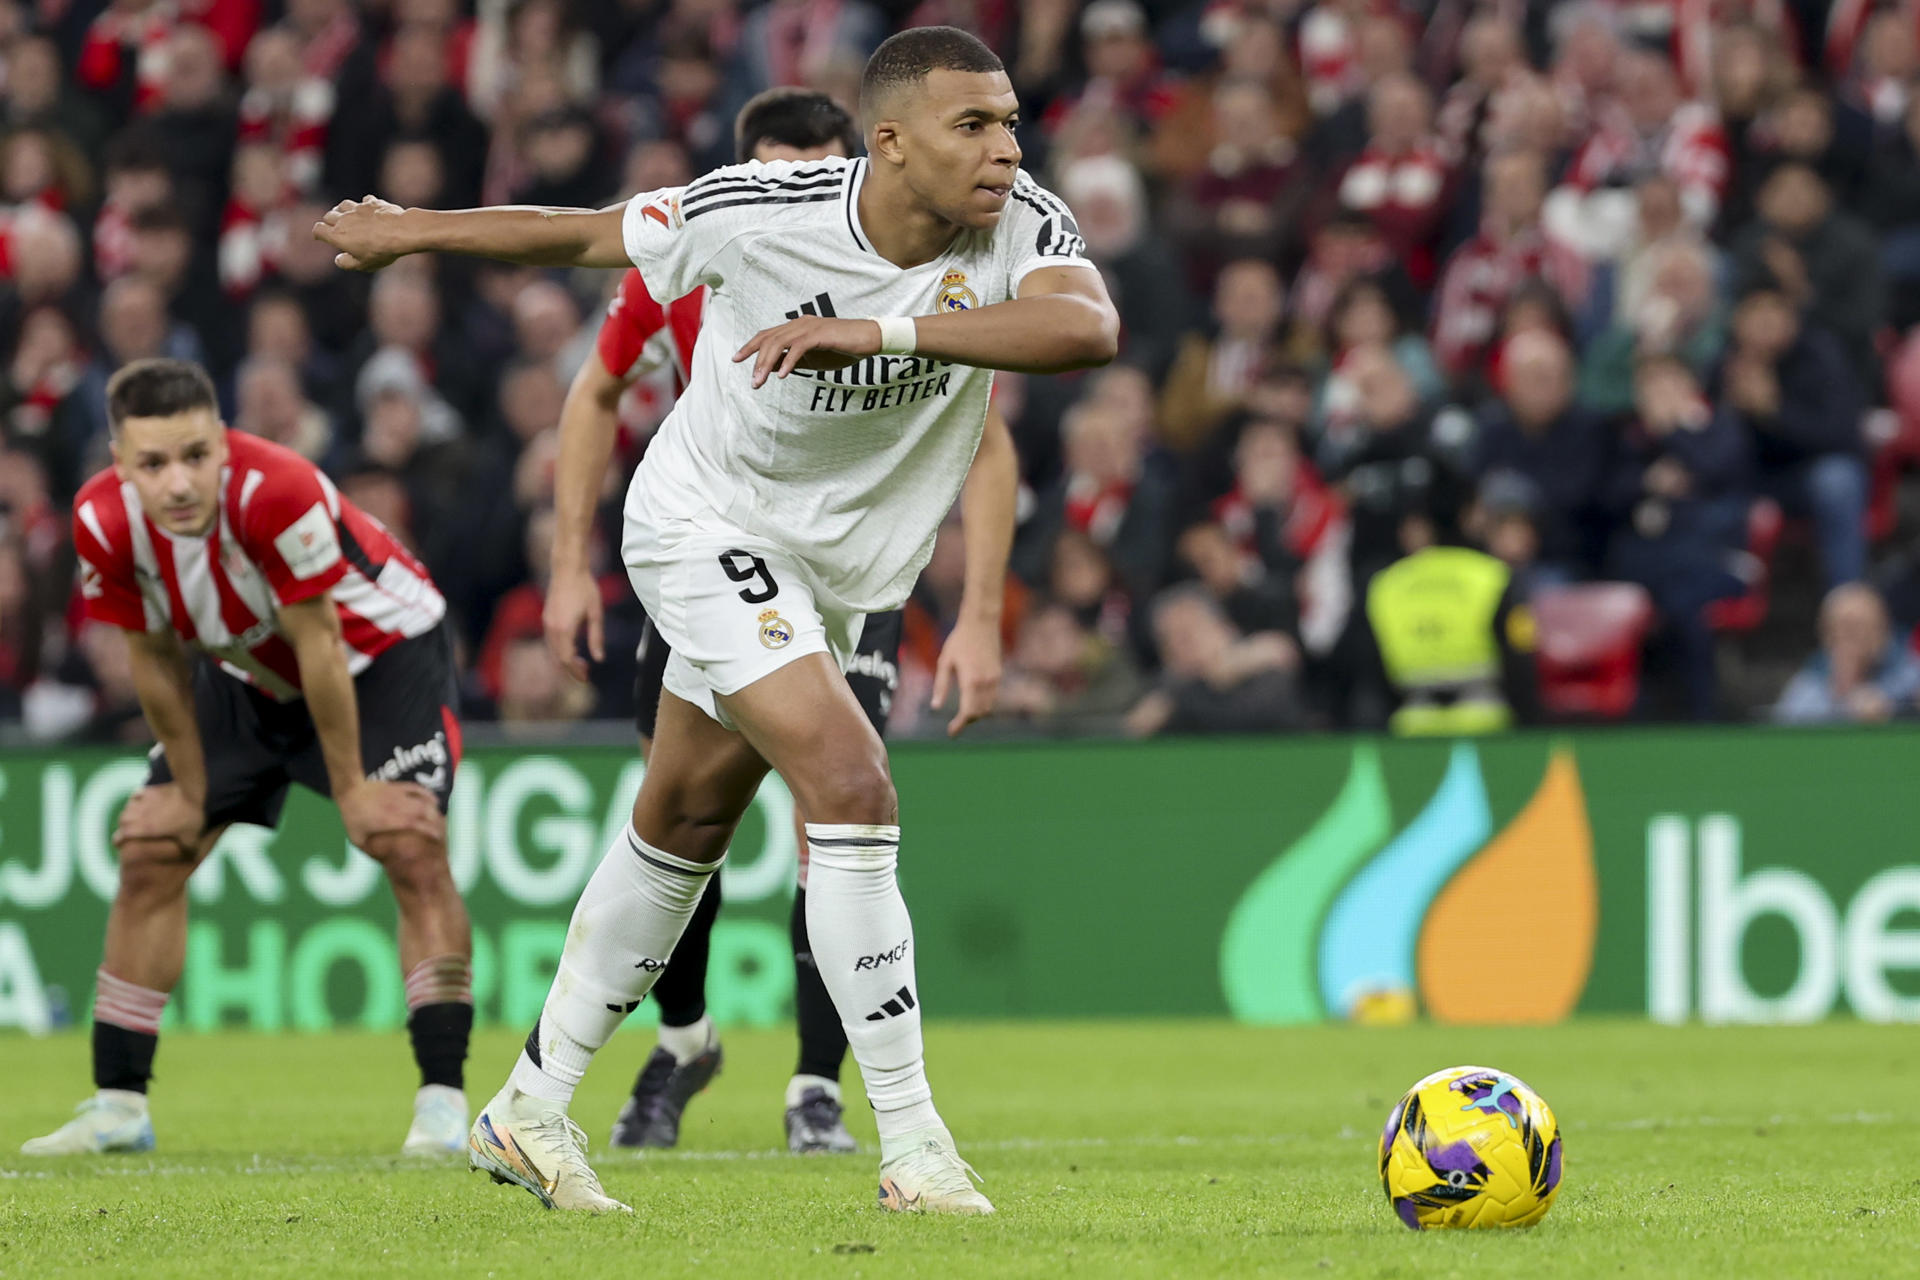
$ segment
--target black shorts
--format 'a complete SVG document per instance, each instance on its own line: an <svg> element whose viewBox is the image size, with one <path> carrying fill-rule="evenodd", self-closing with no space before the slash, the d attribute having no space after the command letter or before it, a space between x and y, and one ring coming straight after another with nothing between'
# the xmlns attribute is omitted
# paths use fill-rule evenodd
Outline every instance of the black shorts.
<svg viewBox="0 0 1920 1280"><path fill-rule="evenodd" d="M894 696L900 682L899 653L902 637L902 613L897 610L867 615L855 654L846 674L849 683L867 718L883 739ZM650 622L645 623L637 655L638 669L635 681L635 725L640 736L650 739L654 734L663 673L671 649Z"/></svg>
<svg viewBox="0 0 1920 1280"><path fill-rule="evenodd" d="M275 827L290 785L296 782L326 797L331 790L317 733L304 700L280 704L202 657L194 662L195 717L207 763L207 829L236 822ZM417 782L434 793L444 814L448 806L460 753L457 682L450 635L444 624L422 636L402 640L377 657L355 679L363 765L370 779ZM161 747L151 751L148 785L170 782L173 776Z"/></svg>

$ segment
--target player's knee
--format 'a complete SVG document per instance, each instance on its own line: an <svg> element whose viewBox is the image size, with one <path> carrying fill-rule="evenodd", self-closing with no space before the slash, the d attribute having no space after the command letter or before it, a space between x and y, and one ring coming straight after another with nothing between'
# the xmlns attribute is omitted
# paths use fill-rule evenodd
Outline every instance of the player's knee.
<svg viewBox="0 0 1920 1280"><path fill-rule="evenodd" d="M445 843L413 832L396 832L382 835L373 839L366 850L382 867L396 893L424 893L451 882Z"/></svg>
<svg viewBox="0 0 1920 1280"><path fill-rule="evenodd" d="M897 796L884 755L875 758L832 765L807 787L801 806L811 822L889 825L898 821Z"/></svg>
<svg viewBox="0 0 1920 1280"><path fill-rule="evenodd" d="M183 892L197 860L171 840L134 840L126 843L119 850L120 859L118 897L126 901L154 902L170 900Z"/></svg>

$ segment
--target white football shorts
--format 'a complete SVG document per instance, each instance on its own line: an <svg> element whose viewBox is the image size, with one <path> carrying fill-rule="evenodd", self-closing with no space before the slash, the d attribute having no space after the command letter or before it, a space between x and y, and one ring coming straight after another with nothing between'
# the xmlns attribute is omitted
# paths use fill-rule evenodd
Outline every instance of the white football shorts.
<svg viewBox="0 0 1920 1280"><path fill-rule="evenodd" d="M716 697L733 694L807 654L827 653L843 673L853 660L866 613L833 607L803 562L769 541L733 529L717 516L697 521L638 519L630 506L624 523L622 553L631 583L652 622L672 650L662 677L663 688L698 708L726 728L736 728L716 704Z"/></svg>

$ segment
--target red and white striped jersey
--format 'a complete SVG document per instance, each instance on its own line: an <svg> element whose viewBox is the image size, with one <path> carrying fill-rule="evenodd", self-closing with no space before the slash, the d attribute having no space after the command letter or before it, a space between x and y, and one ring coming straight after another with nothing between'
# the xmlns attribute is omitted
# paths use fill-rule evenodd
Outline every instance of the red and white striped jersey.
<svg viewBox="0 0 1920 1280"><path fill-rule="evenodd" d="M664 419L691 376L691 362L706 303L707 289L703 286L663 307L650 295L637 269L625 271L617 291L608 305L597 342L598 355L610 374L629 384L619 406L618 419L623 430L636 439L648 438Z"/></svg>
<svg viewBox="0 0 1920 1280"><path fill-rule="evenodd" d="M73 525L86 616L133 631L168 629L214 658L228 672L283 703L301 696L297 660L277 621L276 609L330 592L340 618L350 672L356 675L390 646L433 629L444 616L445 602L425 570L377 521L350 504L318 468L288 448L230 429L228 465L222 470L218 520L206 535L191 538L170 534L144 515L135 488L109 469L96 475L76 494Z"/></svg>

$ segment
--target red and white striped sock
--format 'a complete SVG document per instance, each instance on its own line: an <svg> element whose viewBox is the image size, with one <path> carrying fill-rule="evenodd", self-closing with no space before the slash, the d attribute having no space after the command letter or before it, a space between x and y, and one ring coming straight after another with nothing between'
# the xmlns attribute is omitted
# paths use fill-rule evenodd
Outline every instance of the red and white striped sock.
<svg viewBox="0 0 1920 1280"><path fill-rule="evenodd" d="M156 1035L170 993L149 989L116 977L101 968L96 975L97 985L94 1006L95 1023L106 1023L146 1035Z"/></svg>

